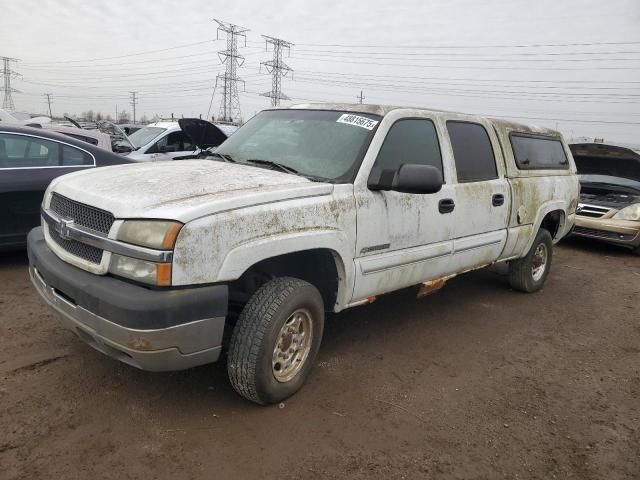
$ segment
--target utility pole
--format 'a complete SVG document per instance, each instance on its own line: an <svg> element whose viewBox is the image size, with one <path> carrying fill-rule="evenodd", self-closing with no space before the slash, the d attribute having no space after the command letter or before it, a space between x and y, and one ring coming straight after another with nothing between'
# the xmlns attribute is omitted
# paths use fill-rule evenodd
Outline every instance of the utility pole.
<svg viewBox="0 0 640 480"><path fill-rule="evenodd" d="M10 111L14 111L15 107L12 96L12 93L21 93L20 91L11 87L11 78L19 76L17 72L12 71L11 66L11 62L17 62L18 59L7 57L0 57L3 62L3 72L4 83L0 90L4 92L4 98L2 108Z"/></svg>
<svg viewBox="0 0 640 480"><path fill-rule="evenodd" d="M132 91L128 93L132 94L131 95L131 100L130 104L132 105L133 111L133 122L135 125L136 121L136 105L138 102L136 96L138 92L136 91Z"/></svg>
<svg viewBox="0 0 640 480"><path fill-rule="evenodd" d="M361 89L360 95L357 97L356 97L359 101L360 104L363 104L363 101L365 98L363 94L363 92Z"/></svg>
<svg viewBox="0 0 640 480"><path fill-rule="evenodd" d="M48 106L49 110L49 116L52 118L51 100L52 93L45 93L44 95L47 99Z"/></svg>
<svg viewBox="0 0 640 480"><path fill-rule="evenodd" d="M273 47L273 60L260 63L266 67L267 72L272 75L272 88L270 92L263 93L260 95L271 98L271 106L280 106L280 100L289 100L289 97L282 93L281 87L282 77L293 71L283 60L283 52L286 48L289 53L293 44L284 40L264 35L263 36L266 42L265 46L267 50L270 43Z"/></svg>
<svg viewBox="0 0 640 480"><path fill-rule="evenodd" d="M242 66L245 60L243 56L238 53L238 37L243 36L246 44L246 33L248 29L216 19L213 20L218 24L217 33L217 38L220 32L226 33L226 49L218 53L220 60L225 66L225 73L217 75L214 90L218 88L218 81L222 86L223 96L220 108L219 120L230 122L241 122L242 117L238 93L237 83L243 81L237 74L237 67Z"/></svg>

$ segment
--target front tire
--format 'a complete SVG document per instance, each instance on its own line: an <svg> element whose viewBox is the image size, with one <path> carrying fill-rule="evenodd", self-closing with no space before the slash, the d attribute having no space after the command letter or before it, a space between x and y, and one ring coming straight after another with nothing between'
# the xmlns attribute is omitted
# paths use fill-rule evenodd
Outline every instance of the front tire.
<svg viewBox="0 0 640 480"><path fill-rule="evenodd" d="M551 234L545 229L541 228L538 232L530 249L526 256L520 259L514 260L509 263L509 282L512 288L523 292L530 293L535 292L541 289L550 271L552 259L552 246L553 246Z"/></svg>
<svg viewBox="0 0 640 480"><path fill-rule="evenodd" d="M284 277L271 280L261 287L250 299L242 311L234 329L230 344L227 367L230 382L238 393L249 400L262 405L277 403L289 397L302 387L311 370L320 346L324 324L324 305L320 293L312 284L296 278Z"/></svg>

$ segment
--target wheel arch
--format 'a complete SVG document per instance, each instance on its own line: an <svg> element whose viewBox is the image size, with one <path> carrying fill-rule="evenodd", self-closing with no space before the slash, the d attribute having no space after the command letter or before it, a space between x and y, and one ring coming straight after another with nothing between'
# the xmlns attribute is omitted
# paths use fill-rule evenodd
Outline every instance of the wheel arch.
<svg viewBox="0 0 640 480"><path fill-rule="evenodd" d="M345 248L340 247L345 244L337 240L338 232L316 232L312 234L278 237L248 243L233 249L226 257L218 274L219 282L230 282L233 286L252 290L260 285L247 285L253 281L249 276L262 276L266 278L280 276L292 276L309 282L318 288L325 303L325 310L338 311L346 306L351 297L353 289L354 267Z"/></svg>

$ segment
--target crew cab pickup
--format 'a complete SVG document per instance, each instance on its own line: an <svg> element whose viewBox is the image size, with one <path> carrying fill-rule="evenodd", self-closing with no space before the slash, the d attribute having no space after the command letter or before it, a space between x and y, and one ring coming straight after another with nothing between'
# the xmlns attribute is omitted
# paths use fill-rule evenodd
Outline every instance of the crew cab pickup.
<svg viewBox="0 0 640 480"><path fill-rule="evenodd" d="M580 187L571 153L559 132L476 116L413 108L366 105L309 104L260 112L218 148L201 153L201 159L120 166L70 174L51 182L42 204L42 225L28 235L30 273L34 287L71 330L95 349L140 369L159 371L183 369L216 361L225 347L229 378L237 393L259 404L276 403L296 392L307 378L319 349L326 311L336 312L372 302L378 295L413 286L422 294L435 290L455 275L499 262L508 262L510 286L519 291L539 291L551 271L552 245L572 230Z"/></svg>

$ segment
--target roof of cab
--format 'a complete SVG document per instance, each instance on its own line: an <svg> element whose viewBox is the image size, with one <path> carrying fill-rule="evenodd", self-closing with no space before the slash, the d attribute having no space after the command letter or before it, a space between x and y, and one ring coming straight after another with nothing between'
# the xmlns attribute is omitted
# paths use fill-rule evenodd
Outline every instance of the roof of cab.
<svg viewBox="0 0 640 480"><path fill-rule="evenodd" d="M305 103L291 106L292 109L329 110L343 111L357 113L363 113L384 116L394 110L401 109L410 109L436 113L450 113L485 118L493 123L497 128L501 128L508 131L512 131L557 137L561 135L558 131L549 128L519 123L504 119L499 119L488 116L449 111L445 110L411 106L401 106L370 104L327 103Z"/></svg>

